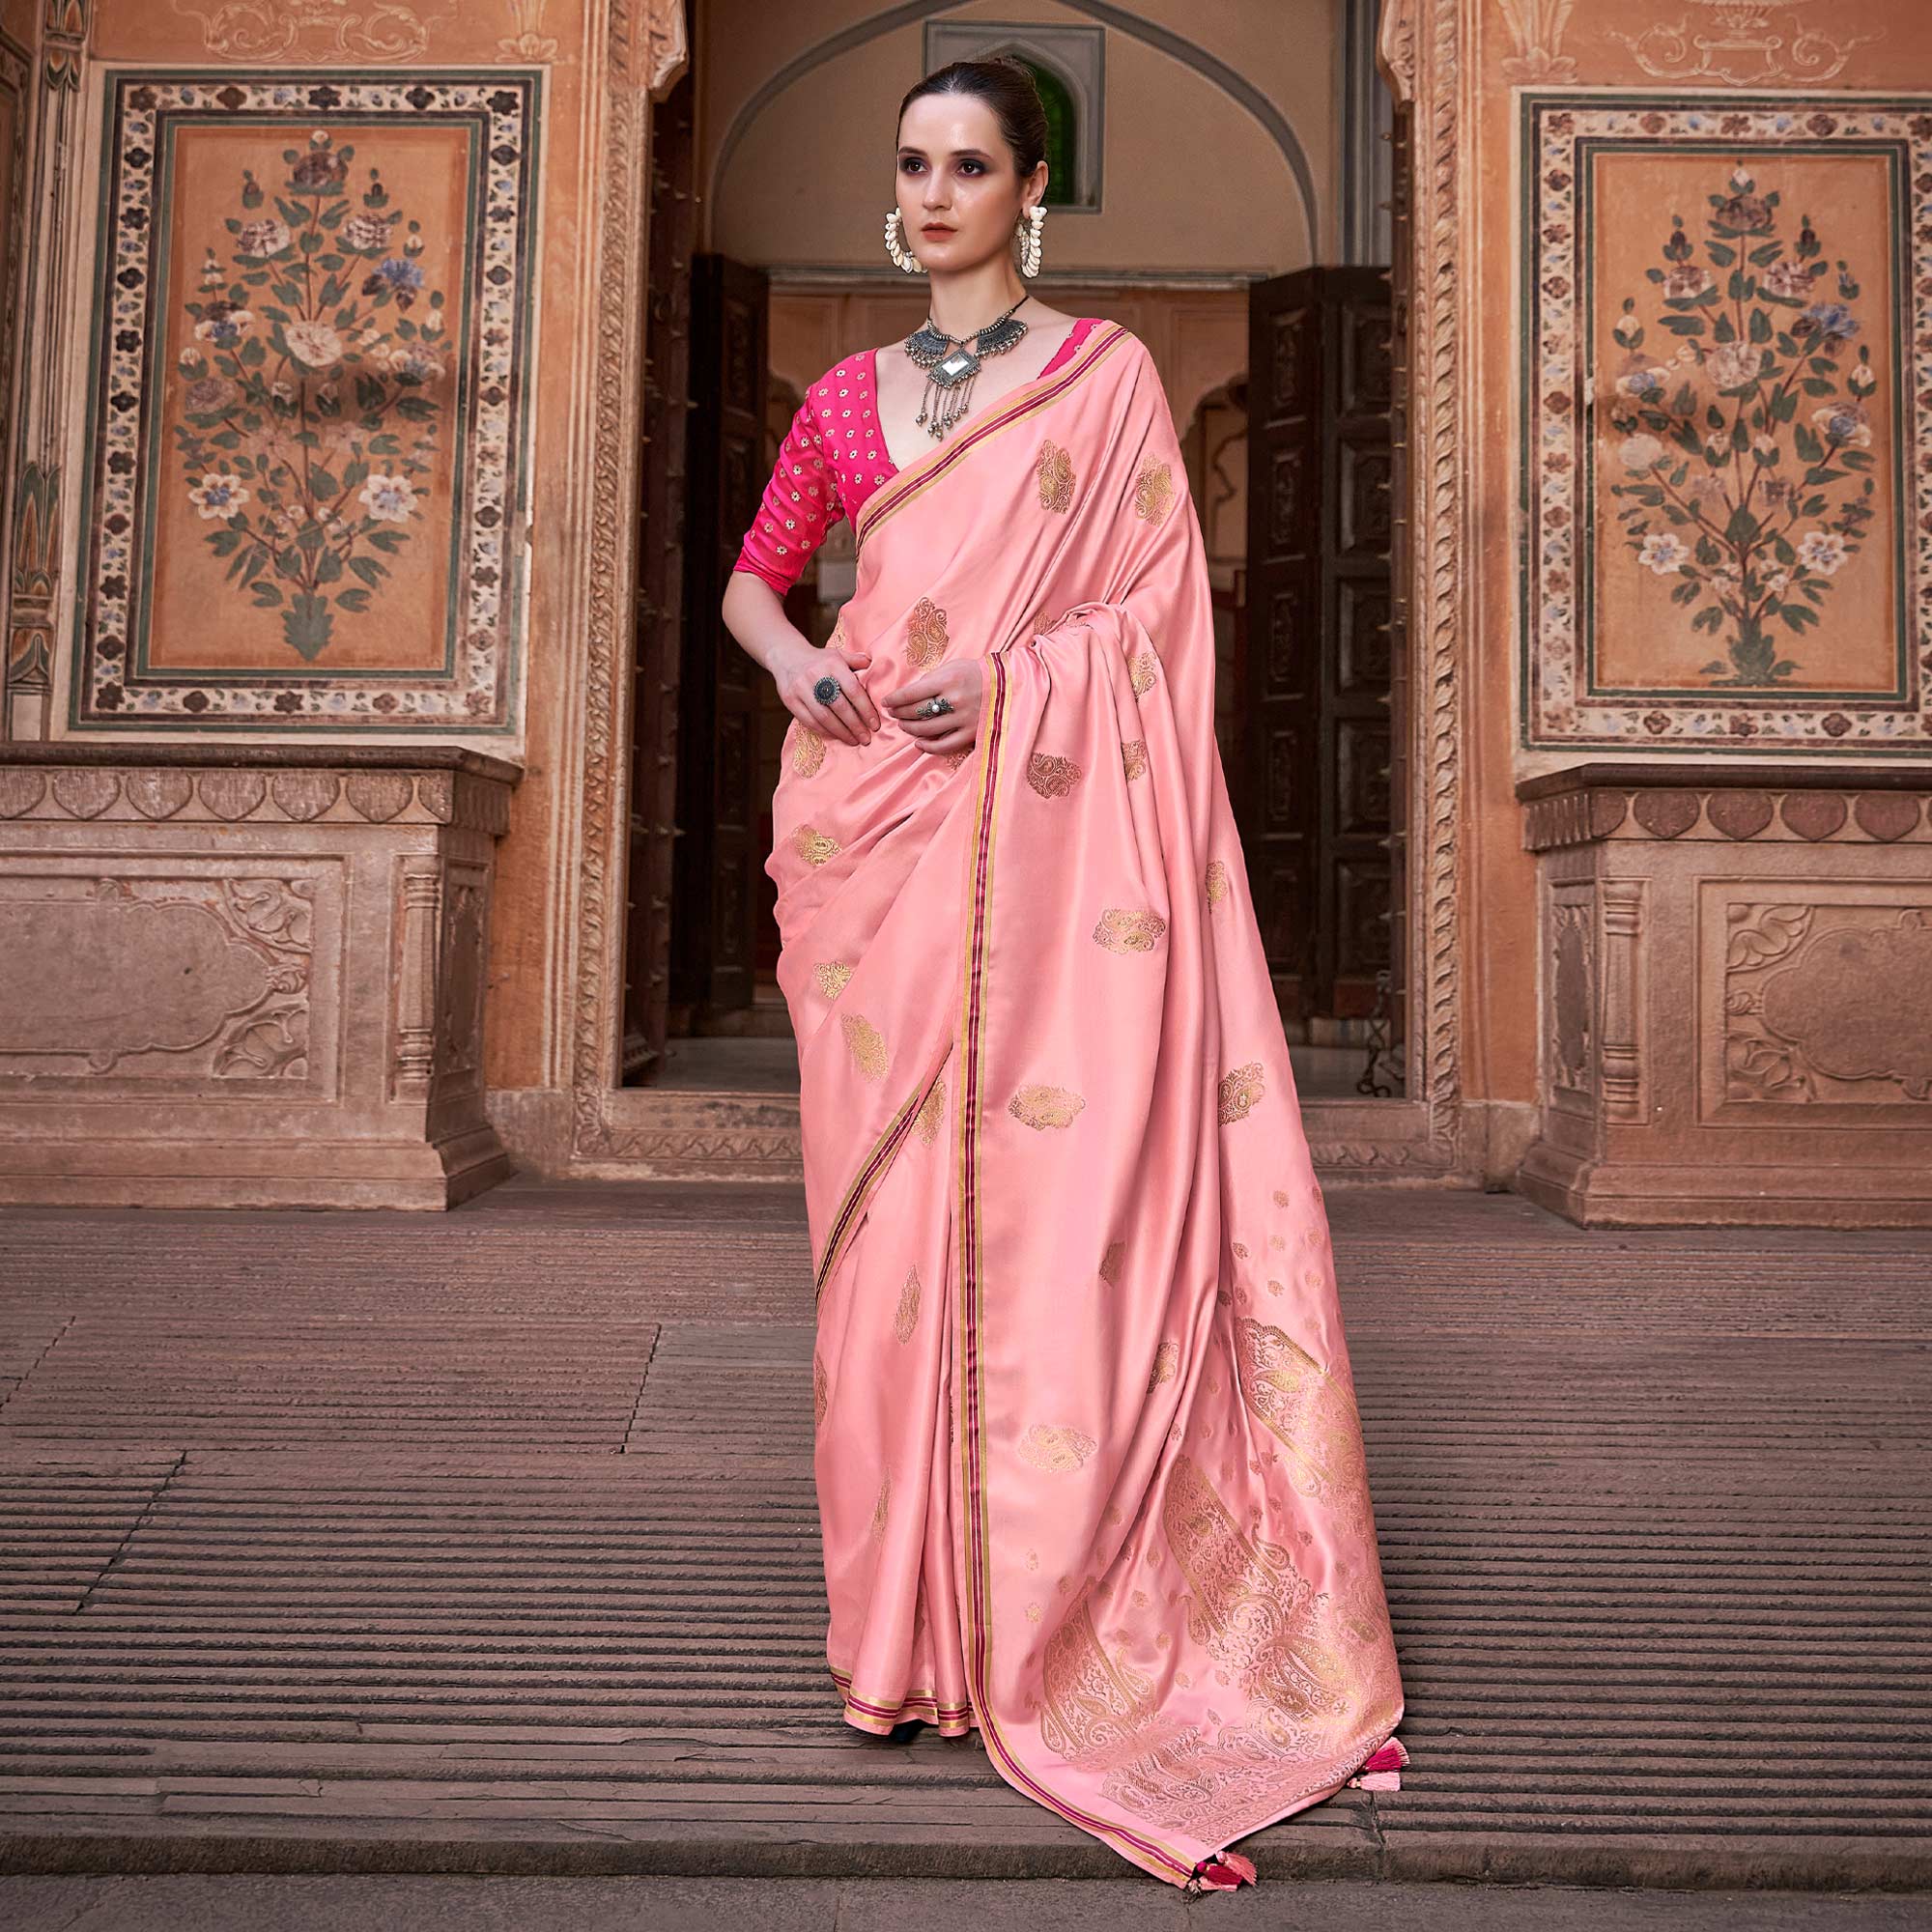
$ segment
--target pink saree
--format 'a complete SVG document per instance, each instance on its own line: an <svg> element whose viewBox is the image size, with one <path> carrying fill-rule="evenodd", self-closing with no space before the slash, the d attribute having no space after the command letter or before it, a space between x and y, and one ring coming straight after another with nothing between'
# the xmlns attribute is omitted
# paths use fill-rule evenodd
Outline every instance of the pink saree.
<svg viewBox="0 0 1932 1932"><path fill-rule="evenodd" d="M976 746L948 761L923 752L889 717L867 747L840 746L793 722L774 808L781 983L798 1037L809 1215L816 1279L815 1466L830 1612L826 1658L849 1724L879 1734L911 1718L980 1738L1007 1781L1158 1877L1195 1891L1255 1876L1229 1844L1355 1781L1393 1783L1402 1701L1327 1233L1212 730L1215 657L1201 533L1159 375L1136 336L1106 323L1065 366L1014 389L868 497L857 518L858 582L839 627L871 653L875 696L950 654L983 657L986 684Z"/></svg>

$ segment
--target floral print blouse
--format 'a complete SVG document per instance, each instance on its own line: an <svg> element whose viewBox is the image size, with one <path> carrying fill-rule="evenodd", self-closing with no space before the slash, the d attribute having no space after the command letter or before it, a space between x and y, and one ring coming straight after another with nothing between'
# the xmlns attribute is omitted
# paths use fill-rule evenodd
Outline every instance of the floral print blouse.
<svg viewBox="0 0 1932 1932"><path fill-rule="evenodd" d="M868 350L848 356L825 372L810 387L785 438L754 521L746 534L734 568L755 574L783 596L840 516L853 519L871 493L897 472L879 431L876 405L876 351ZM1098 321L1081 317L1041 372L1042 377L1063 365Z"/></svg>

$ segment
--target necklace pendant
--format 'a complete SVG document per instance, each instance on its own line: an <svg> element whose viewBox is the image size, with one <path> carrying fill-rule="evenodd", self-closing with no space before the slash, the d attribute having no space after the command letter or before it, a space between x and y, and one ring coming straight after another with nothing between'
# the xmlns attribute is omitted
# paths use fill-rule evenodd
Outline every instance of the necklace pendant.
<svg viewBox="0 0 1932 1932"><path fill-rule="evenodd" d="M935 365L930 373L943 388L952 389L980 368L980 358L961 344L955 347Z"/></svg>

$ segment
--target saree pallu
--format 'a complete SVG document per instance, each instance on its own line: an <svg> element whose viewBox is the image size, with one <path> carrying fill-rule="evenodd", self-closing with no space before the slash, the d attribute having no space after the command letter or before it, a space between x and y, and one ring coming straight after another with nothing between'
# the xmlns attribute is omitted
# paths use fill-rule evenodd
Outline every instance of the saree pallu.
<svg viewBox="0 0 1932 1932"><path fill-rule="evenodd" d="M1236 1882L1219 1856L1233 1840L1332 1794L1360 1774L1390 1783L1402 1700L1327 1232L1213 732L1214 637L1202 539L1164 391L1143 344L1109 323L1063 369L1021 385L867 498L858 520L858 585L835 634L870 651L874 695L949 657L983 657L984 695L974 747L948 758L925 753L888 716L868 746L841 746L793 721L774 806L781 983L796 1029L816 1308L814 1463L830 1611L826 1660L849 1724L878 1734L910 1718L980 1739L1006 1780L1162 1879L1196 1889Z"/></svg>

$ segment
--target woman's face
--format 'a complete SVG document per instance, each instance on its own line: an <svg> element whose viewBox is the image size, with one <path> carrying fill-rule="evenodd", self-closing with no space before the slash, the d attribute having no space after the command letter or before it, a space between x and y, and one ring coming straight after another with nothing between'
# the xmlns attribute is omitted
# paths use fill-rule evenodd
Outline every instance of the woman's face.
<svg viewBox="0 0 1932 1932"><path fill-rule="evenodd" d="M950 93L921 97L907 108L900 123L895 180L903 244L930 270L954 271L974 267L1009 245L1023 208L1044 191L1046 168L1041 162L1037 192L1021 182L992 108L974 95Z"/></svg>

